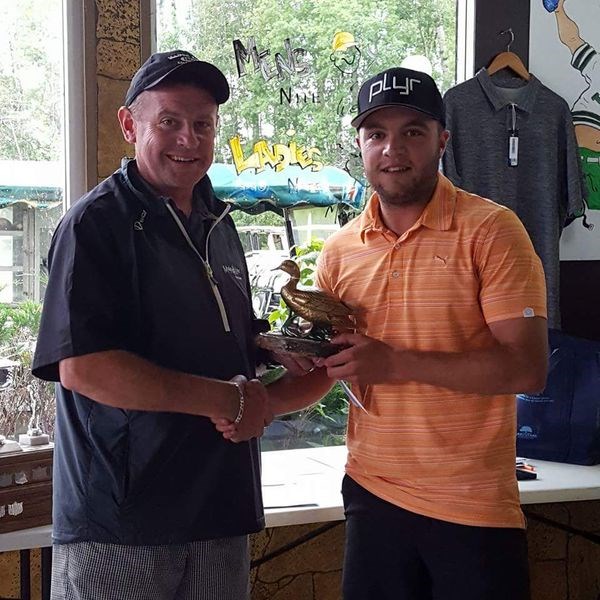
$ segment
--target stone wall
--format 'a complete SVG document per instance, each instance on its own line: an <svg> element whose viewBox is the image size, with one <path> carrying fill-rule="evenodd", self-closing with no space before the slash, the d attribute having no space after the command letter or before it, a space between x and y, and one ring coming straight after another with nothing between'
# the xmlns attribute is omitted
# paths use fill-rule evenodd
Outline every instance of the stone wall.
<svg viewBox="0 0 600 600"><path fill-rule="evenodd" d="M337 600L342 597L340 591L344 536L344 526L342 522L332 523L329 530L261 564L251 571L251 600ZM323 524L309 524L287 527L271 528L253 536L251 545L252 559L256 561L287 546L293 546L298 539L306 537L323 528Z"/></svg>
<svg viewBox="0 0 600 600"><path fill-rule="evenodd" d="M138 0L96 0L96 41L97 113L97 173L100 181L112 173L118 167L123 156L133 156L133 148L123 140L117 119L117 110L122 104L131 78L141 64L140 13L140 5L148 5Z"/></svg>
<svg viewBox="0 0 600 600"><path fill-rule="evenodd" d="M6 552L0 554L0 598L19 598L20 589L19 584L20 580L19 561L19 552ZM39 550L35 550L31 552L31 578L32 582L31 591L31 596L32 600L41 600L40 566L41 564L41 554Z"/></svg>
<svg viewBox="0 0 600 600"><path fill-rule="evenodd" d="M600 546L580 536L573 536L566 532L546 525L528 518L528 535L531 579L533 592L532 600L600 600ZM583 531L600 535L600 501L529 505L524 510Z"/></svg>

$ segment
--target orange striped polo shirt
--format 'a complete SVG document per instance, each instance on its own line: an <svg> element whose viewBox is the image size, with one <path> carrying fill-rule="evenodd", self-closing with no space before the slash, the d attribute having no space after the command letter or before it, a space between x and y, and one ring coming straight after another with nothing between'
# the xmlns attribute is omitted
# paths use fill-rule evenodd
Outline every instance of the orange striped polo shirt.
<svg viewBox="0 0 600 600"><path fill-rule="evenodd" d="M337 297L355 311L358 331L395 347L417 350L457 352L486 347L493 342L487 323L532 315L546 317L546 296L543 269L524 228L512 210L454 187L441 173L436 190L417 222L399 238L380 221L378 196L373 194L364 212L327 240L319 260L317 285ZM369 411L367 415L351 406L347 434L348 457L346 473L375 495L412 512L459 524L498 527L524 527L515 474L516 407L515 395L486 396L449 390L418 382L379 384L354 389Z"/></svg>

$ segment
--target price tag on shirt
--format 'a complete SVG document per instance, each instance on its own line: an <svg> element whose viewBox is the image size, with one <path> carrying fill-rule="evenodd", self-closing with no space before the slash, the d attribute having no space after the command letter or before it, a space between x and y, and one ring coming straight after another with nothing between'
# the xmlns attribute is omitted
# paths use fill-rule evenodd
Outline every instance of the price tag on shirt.
<svg viewBox="0 0 600 600"><path fill-rule="evenodd" d="M516 167L518 164L518 146L519 144L518 131L510 131L508 150L508 163L510 167Z"/></svg>

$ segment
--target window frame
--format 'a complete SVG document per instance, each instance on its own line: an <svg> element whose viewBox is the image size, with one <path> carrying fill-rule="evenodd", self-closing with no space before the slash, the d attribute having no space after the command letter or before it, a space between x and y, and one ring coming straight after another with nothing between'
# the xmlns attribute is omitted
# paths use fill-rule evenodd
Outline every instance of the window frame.
<svg viewBox="0 0 600 600"><path fill-rule="evenodd" d="M63 214L79 198L95 185L97 180L97 124L94 120L97 110L95 50L96 44L85 43L95 39L95 5L93 0L63 0L63 77L64 93L63 116L64 136L63 140L64 174Z"/></svg>
<svg viewBox="0 0 600 600"><path fill-rule="evenodd" d="M474 76L475 34L475 6L476 0L457 0L457 13L456 21L457 25L456 42L456 71L455 76L457 84L469 79Z"/></svg>

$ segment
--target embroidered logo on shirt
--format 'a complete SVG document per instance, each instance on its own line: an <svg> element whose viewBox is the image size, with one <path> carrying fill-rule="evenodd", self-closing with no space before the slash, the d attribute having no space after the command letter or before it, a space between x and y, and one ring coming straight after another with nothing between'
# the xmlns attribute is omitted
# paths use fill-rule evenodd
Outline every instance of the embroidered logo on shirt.
<svg viewBox="0 0 600 600"><path fill-rule="evenodd" d="M534 317L535 315L534 309L530 307L526 307L523 311L523 316L526 317Z"/></svg>
<svg viewBox="0 0 600 600"><path fill-rule="evenodd" d="M241 279L241 271L238 267L231 265L223 265L223 271L228 274L232 275L238 279Z"/></svg>
<svg viewBox="0 0 600 600"><path fill-rule="evenodd" d="M435 255L434 258L435 261L440 263L446 266L446 264L448 257L443 257L439 255Z"/></svg>
<svg viewBox="0 0 600 600"><path fill-rule="evenodd" d="M134 229L135 229L139 231L143 230L143 224L147 214L148 213L144 210L143 210L138 218L134 223Z"/></svg>

